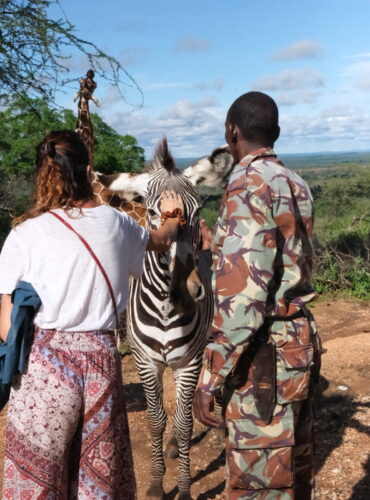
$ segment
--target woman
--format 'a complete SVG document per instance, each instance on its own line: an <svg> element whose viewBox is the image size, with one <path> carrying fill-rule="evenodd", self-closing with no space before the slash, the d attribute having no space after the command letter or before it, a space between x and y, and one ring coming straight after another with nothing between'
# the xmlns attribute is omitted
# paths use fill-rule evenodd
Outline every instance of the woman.
<svg viewBox="0 0 370 500"><path fill-rule="evenodd" d="M97 263L80 239L50 212L62 218L89 244L108 276L119 313L125 308L128 297L128 281L130 276L141 276L144 250L167 250L177 233L178 219L170 217L158 230L149 233L127 215L105 205L98 205L94 199L89 172L87 148L75 132L65 130L49 133L38 146L36 162L38 170L34 204L30 211L15 220L0 257L0 292L2 296L0 323L0 335L4 341L9 330L11 306L10 294L20 280L30 282L40 296L42 305L35 317L36 329L27 370L18 386L12 389L9 405L4 472L4 498L30 498L65 499L69 498L134 499L136 495L126 411L124 405L119 357L116 351L113 330L116 325L116 313L108 285ZM163 193L161 205L162 212L171 212L183 206L180 198L172 193Z"/></svg>

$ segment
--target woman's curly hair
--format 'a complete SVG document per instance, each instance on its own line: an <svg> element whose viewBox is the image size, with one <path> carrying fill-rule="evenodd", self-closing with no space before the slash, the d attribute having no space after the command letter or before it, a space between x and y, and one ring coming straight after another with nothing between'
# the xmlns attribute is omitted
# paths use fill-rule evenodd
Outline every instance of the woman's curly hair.
<svg viewBox="0 0 370 500"><path fill-rule="evenodd" d="M12 226L16 226L28 219L36 217L52 209L59 208L70 209L76 206L78 202L83 202L93 199L93 188L87 167L89 163L88 150L82 138L76 133L70 130L50 131L36 148L36 159L37 175L34 193L33 205L29 211L14 220Z"/></svg>

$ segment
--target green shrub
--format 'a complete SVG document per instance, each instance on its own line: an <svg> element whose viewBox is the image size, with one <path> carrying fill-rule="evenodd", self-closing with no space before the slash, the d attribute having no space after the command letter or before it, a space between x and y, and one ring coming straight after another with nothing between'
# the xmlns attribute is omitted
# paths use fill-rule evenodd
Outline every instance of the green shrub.
<svg viewBox="0 0 370 500"><path fill-rule="evenodd" d="M368 262L360 257L355 257L341 253L331 248L326 248L321 254L316 255L314 263L313 284L315 289L319 294L328 293L339 293L353 297L363 299L370 299L370 267Z"/></svg>
<svg viewBox="0 0 370 500"><path fill-rule="evenodd" d="M202 217L211 228L215 225L218 215L220 207L222 197L223 193L219 189L215 188L207 188L203 187L203 188L199 190L202 197L203 207L201 210L201 219Z"/></svg>
<svg viewBox="0 0 370 500"><path fill-rule="evenodd" d="M310 181L314 184L312 189L315 199L315 247L316 253L313 276L314 286L318 293L342 294L353 297L365 299L370 298L370 266L369 262L370 244L370 168L347 165L346 167L323 169L318 172L309 172ZM209 225L213 226L217 218L222 194L220 190L209 188L204 188L201 192L204 204L201 215Z"/></svg>

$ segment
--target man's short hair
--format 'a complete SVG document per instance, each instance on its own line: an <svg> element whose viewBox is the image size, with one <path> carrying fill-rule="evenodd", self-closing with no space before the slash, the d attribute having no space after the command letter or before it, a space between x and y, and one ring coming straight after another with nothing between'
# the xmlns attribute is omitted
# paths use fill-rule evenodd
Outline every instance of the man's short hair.
<svg viewBox="0 0 370 500"><path fill-rule="evenodd" d="M274 100L270 97L262 92L252 91L242 95L234 101L229 110L227 116L227 122L233 125L237 125L245 139L251 142L265 146L272 146L279 136L280 130L278 123L278 116L279 118L278 108Z"/></svg>

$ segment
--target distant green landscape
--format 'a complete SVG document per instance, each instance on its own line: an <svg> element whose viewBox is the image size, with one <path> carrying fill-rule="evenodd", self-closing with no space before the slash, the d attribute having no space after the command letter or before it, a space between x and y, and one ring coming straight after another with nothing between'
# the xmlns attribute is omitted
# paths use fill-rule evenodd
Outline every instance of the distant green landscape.
<svg viewBox="0 0 370 500"><path fill-rule="evenodd" d="M299 173L310 185L314 197L315 217L315 234L314 243L315 249L314 272L313 278L316 291L320 294L327 294L331 296L344 295L348 297L363 299L370 299L370 160L366 163L364 154L364 160L357 163L344 160L337 163L331 162L330 166L322 167L304 167L304 157L301 164L297 163ZM204 203L201 215L211 227L215 223L222 193L214 188L200 188ZM325 161L329 165L329 158Z"/></svg>
<svg viewBox="0 0 370 500"><path fill-rule="evenodd" d="M329 152L313 153L291 154L279 154L277 147L276 151L279 155L279 157L287 167L298 170L309 169L314 169L318 168L322 169L345 166L356 165L370 165L370 151L356 152ZM198 157L190 157L186 158L180 158L176 159L177 168L182 169L192 164L200 158Z"/></svg>

